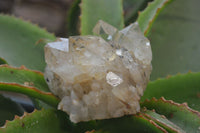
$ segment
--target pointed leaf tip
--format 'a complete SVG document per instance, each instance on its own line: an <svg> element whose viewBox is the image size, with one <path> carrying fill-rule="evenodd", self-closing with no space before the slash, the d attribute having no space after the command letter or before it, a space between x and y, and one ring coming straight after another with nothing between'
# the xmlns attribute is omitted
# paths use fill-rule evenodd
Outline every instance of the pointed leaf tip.
<svg viewBox="0 0 200 133"><path fill-rule="evenodd" d="M155 0L152 2L148 3L148 5L144 11L138 13L138 17L137 20L142 31L147 36L149 31L150 31L151 28L153 23L162 9L166 6L164 5L168 5L166 4L170 2L173 0Z"/></svg>

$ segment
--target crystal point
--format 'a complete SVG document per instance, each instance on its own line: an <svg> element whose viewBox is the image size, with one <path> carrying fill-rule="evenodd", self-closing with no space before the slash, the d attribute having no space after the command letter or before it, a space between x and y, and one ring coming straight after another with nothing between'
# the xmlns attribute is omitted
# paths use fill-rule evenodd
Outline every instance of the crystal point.
<svg viewBox="0 0 200 133"><path fill-rule="evenodd" d="M104 34L111 35L111 36L118 30L116 28L109 24L101 20L99 20L94 28L93 27L93 32L96 34L100 35Z"/></svg>
<svg viewBox="0 0 200 133"><path fill-rule="evenodd" d="M93 30L98 36L73 36L68 39L61 39L55 42L49 43L45 46L45 58L47 65L45 72L45 79L48 79L47 82L51 91L56 95L62 99L57 108L64 111L70 116L70 120L76 123L82 121L86 121L98 119L105 119L119 117L130 114L136 114L140 109L139 101L147 84L148 83L151 71L151 62L152 56L150 43L140 30L137 23L132 24L124 29L119 31L114 27L100 20Z"/></svg>

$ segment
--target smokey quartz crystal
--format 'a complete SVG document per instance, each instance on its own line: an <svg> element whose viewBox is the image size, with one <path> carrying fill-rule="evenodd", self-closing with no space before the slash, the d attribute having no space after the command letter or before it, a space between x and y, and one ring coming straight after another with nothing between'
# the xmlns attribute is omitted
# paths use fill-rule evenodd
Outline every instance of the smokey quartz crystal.
<svg viewBox="0 0 200 133"><path fill-rule="evenodd" d="M134 114L140 111L139 101L145 89L149 79L152 67L151 66L152 55L150 43L140 30L137 22L132 24L125 28L119 31L114 27L102 21L99 21L93 31L96 36L71 36L69 39L61 38L54 42L48 43L45 47L45 58L47 65L45 72L45 78L52 92L59 97L61 101L58 106L59 109L69 114L71 121L75 123L82 121L86 121L98 119L104 119L120 117L125 115Z"/></svg>

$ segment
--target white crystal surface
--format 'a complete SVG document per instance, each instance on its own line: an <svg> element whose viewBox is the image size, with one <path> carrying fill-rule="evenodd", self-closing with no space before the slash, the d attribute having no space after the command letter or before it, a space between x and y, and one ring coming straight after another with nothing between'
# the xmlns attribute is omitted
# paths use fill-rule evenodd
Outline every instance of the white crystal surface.
<svg viewBox="0 0 200 133"><path fill-rule="evenodd" d="M61 102L59 104L58 109L62 110L69 114L71 121L75 122L86 121L98 119L105 119L118 117L139 112L140 108L139 101L147 84L148 83L151 71L151 62L152 56L150 43L140 30L137 23L132 24L121 31L117 31L117 29L110 25L100 20L93 30L98 36L73 36L68 39L64 39L62 38L55 42L49 43L45 46L45 58L47 65L45 72L45 78L52 92L61 98Z"/></svg>
<svg viewBox="0 0 200 133"><path fill-rule="evenodd" d="M69 46L68 41L70 41L66 38L61 38L56 42L54 42L48 43L49 47L51 47L55 49L68 52L69 50Z"/></svg>

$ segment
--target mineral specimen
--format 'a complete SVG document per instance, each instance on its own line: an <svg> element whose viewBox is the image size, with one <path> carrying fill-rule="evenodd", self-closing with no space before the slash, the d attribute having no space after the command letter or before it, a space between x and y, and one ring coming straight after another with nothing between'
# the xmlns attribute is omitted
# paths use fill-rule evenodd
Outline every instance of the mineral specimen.
<svg viewBox="0 0 200 133"><path fill-rule="evenodd" d="M150 43L140 30L137 23L132 24L124 29L120 31L108 24L100 20L93 30L97 36L73 36L68 39L60 38L57 42L48 43L45 47L45 58L47 65L45 72L45 78L52 92L62 99L57 108L64 111L70 116L71 121L76 123L82 121L87 121L97 119L104 119L113 118L136 113L140 111L139 101L148 82L151 71L151 64L152 56Z"/></svg>

